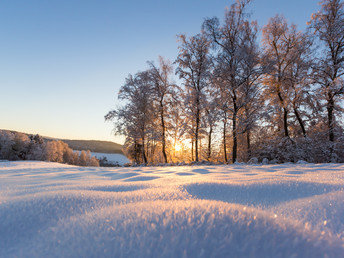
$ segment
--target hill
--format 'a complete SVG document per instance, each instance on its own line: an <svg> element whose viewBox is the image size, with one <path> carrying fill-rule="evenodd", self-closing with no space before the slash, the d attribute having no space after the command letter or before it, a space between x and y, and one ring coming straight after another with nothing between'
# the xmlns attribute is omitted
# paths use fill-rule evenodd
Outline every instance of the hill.
<svg viewBox="0 0 344 258"><path fill-rule="evenodd" d="M122 149L122 145L110 141L90 140L80 140L60 139L51 137L43 136L42 136L45 141L58 140L62 141L68 144L71 149L80 151L83 150L90 150L91 152L104 153L110 153L123 154ZM7 130L0 130L1 131L7 131L16 133L15 132L17 131ZM22 133L30 136L31 134L26 133Z"/></svg>
<svg viewBox="0 0 344 258"><path fill-rule="evenodd" d="M88 140L78 140L58 139L68 144L71 149L76 150L90 150L91 152L104 153L118 153L122 154L122 145L112 142L108 141Z"/></svg>

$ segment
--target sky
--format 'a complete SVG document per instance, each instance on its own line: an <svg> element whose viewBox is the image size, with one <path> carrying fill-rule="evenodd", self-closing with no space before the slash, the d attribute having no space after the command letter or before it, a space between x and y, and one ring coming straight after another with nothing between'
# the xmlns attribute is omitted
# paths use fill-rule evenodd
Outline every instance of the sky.
<svg viewBox="0 0 344 258"><path fill-rule="evenodd" d="M124 137L114 136L112 131L113 123L104 121L104 114L120 105L116 95L129 73L133 74L147 68L147 61L157 61L159 55L174 61L178 53L177 34L186 33L189 37L198 33L205 18L216 16L222 19L226 5L230 6L234 0L111 0L1 0L0 8L0 128L30 133L38 133L44 136L68 139L82 139L107 140L123 143ZM249 7L252 17L261 27L267 23L270 17L281 13L291 22L297 24L299 29L305 29L312 13L319 9L318 0L255 0Z"/></svg>

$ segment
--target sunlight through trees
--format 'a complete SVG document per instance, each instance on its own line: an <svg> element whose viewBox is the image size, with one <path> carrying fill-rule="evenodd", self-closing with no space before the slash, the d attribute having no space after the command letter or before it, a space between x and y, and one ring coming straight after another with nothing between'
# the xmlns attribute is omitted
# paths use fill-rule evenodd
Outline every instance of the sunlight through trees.
<svg viewBox="0 0 344 258"><path fill-rule="evenodd" d="M238 0L225 10L223 22L216 17L204 21L201 32L194 36L179 35L179 54L173 63L159 56L158 65L148 61L148 68L144 71L128 76L118 95L119 99L123 101L119 108L108 113L104 119L115 122L115 133L126 136L125 153L133 163L147 164L208 161L229 163L268 160L273 163L303 160L310 162L344 162L344 135L342 122L344 87L343 79L344 71L344 6L340 0L329 0L321 1L320 10L313 14L305 32L299 31L296 25L288 23L284 15L276 15L260 30L256 21L252 21L246 10L252 0ZM174 74L179 77L179 86L174 79Z"/></svg>

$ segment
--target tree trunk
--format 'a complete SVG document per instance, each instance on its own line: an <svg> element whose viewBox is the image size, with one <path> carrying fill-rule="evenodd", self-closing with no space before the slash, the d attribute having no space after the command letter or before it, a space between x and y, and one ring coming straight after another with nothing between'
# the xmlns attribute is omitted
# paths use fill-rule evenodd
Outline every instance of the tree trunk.
<svg viewBox="0 0 344 258"><path fill-rule="evenodd" d="M135 163L138 164L140 163L140 157L139 159L140 153L140 151L139 146L136 140L134 142L134 155Z"/></svg>
<svg viewBox="0 0 344 258"><path fill-rule="evenodd" d="M225 163L228 163L227 153L226 144L226 120L222 121L224 122L223 133L223 145L224 157Z"/></svg>
<svg viewBox="0 0 344 258"><path fill-rule="evenodd" d="M208 154L207 152L208 156L207 154L208 157L207 158L209 162L211 158L211 147L212 137L212 133L213 129L211 125L210 130L208 136Z"/></svg>
<svg viewBox="0 0 344 258"><path fill-rule="evenodd" d="M176 134L175 132L174 141L173 156L172 162L176 162L176 145L177 139Z"/></svg>
<svg viewBox="0 0 344 258"><path fill-rule="evenodd" d="M237 137L236 124L237 120L236 122L236 117L237 115L235 110L233 114L232 128L233 132L232 131L233 136L233 140L232 155L232 163L235 163L237 160Z"/></svg>
<svg viewBox="0 0 344 258"><path fill-rule="evenodd" d="M305 128L304 123L296 107L294 107L294 112L299 123L304 137L306 137L307 136Z"/></svg>
<svg viewBox="0 0 344 258"><path fill-rule="evenodd" d="M166 135L165 130L166 130L165 125L163 110L162 103L160 103L161 107L161 112L160 114L161 118L162 140L162 151L165 164L166 163L168 162L167 158L166 149L166 144L165 133Z"/></svg>
<svg viewBox="0 0 344 258"><path fill-rule="evenodd" d="M191 160L193 163L194 159L194 141L195 140L191 139L191 145L192 143L191 150Z"/></svg>
<svg viewBox="0 0 344 258"><path fill-rule="evenodd" d="M284 136L288 138L289 138L288 122L288 110L285 108L283 108L284 115L283 116L283 120L284 132Z"/></svg>
<svg viewBox="0 0 344 258"><path fill-rule="evenodd" d="M142 149L143 161L145 165L147 162L147 158L145 152L144 145L142 145Z"/></svg>
<svg viewBox="0 0 344 258"><path fill-rule="evenodd" d="M329 95L328 105L327 103L328 120L329 139L329 141L334 142L335 138L334 133L334 117L333 113L334 109L334 102L332 97L330 96Z"/></svg>
<svg viewBox="0 0 344 258"><path fill-rule="evenodd" d="M199 100L198 102L197 100L197 105L196 118L196 122L195 139L195 161L197 162L199 161L198 146L199 131L200 117L200 111L198 105Z"/></svg>
<svg viewBox="0 0 344 258"><path fill-rule="evenodd" d="M247 148L248 160L250 160L251 156L251 152L250 137L250 129L247 129L246 136Z"/></svg>
<svg viewBox="0 0 344 258"><path fill-rule="evenodd" d="M145 139L146 138L142 137L142 153L144 164L148 163L147 162L147 159L145 149Z"/></svg>
<svg viewBox="0 0 344 258"><path fill-rule="evenodd" d="M237 107L236 98L234 95L233 102L233 109L232 126L233 141L232 154L232 163L235 163L237 160L237 127L236 129L237 123L237 111L238 113Z"/></svg>
<svg viewBox="0 0 344 258"><path fill-rule="evenodd" d="M288 121L288 110L285 106L284 100L281 94L279 88L278 90L278 94L277 94L282 107L283 107L283 119L284 135L285 137L289 138Z"/></svg>
<svg viewBox="0 0 344 258"><path fill-rule="evenodd" d="M149 161L149 157L153 156L152 155L152 153L153 145L151 148L151 142L148 140L145 145L146 153L147 161Z"/></svg>

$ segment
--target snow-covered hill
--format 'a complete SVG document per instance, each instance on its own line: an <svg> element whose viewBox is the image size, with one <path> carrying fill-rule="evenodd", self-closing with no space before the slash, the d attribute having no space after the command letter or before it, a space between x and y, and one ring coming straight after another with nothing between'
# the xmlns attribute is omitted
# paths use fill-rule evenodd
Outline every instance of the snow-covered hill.
<svg viewBox="0 0 344 258"><path fill-rule="evenodd" d="M344 250L344 165L334 164L315 165L311 164L287 165L251 165L180 167L108 168L88 168L41 162L0 162L0 257L207 257L325 257L342 257Z"/></svg>
<svg viewBox="0 0 344 258"><path fill-rule="evenodd" d="M104 157L106 158L109 163L113 164L117 164L122 166L123 165L130 162L126 156L122 154L107 153L103 153L91 152L91 156L95 156L96 158L100 159Z"/></svg>

